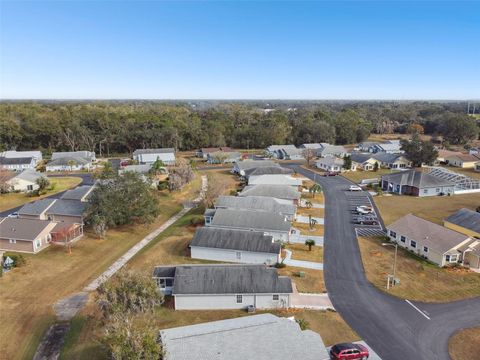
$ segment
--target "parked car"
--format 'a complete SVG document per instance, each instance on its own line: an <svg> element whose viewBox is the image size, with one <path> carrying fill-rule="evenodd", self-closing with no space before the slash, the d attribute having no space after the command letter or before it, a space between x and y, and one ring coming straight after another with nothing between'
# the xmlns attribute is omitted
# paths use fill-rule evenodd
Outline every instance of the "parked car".
<svg viewBox="0 0 480 360"><path fill-rule="evenodd" d="M360 186L354 185L350 185L349 190L350 191L362 191L362 188Z"/></svg>
<svg viewBox="0 0 480 360"><path fill-rule="evenodd" d="M350 343L343 343L339 344L333 345L330 351L330 358L336 360L342 360L359 359L364 360L368 359L369 355L368 349L364 346L360 344Z"/></svg>
<svg viewBox="0 0 480 360"><path fill-rule="evenodd" d="M10 214L9 213L8 218L18 218L19 215L18 212L14 212Z"/></svg>
<svg viewBox="0 0 480 360"><path fill-rule="evenodd" d="M378 225L379 223L378 219L376 217L370 216L356 216L358 217L354 217L353 221L355 224L366 225Z"/></svg>
<svg viewBox="0 0 480 360"><path fill-rule="evenodd" d="M328 176L337 176L338 174L338 172L336 172L326 171L328 172L324 172L323 176L327 177Z"/></svg>
<svg viewBox="0 0 480 360"><path fill-rule="evenodd" d="M357 206L355 210L358 214L365 215L373 213L373 208L370 206Z"/></svg>

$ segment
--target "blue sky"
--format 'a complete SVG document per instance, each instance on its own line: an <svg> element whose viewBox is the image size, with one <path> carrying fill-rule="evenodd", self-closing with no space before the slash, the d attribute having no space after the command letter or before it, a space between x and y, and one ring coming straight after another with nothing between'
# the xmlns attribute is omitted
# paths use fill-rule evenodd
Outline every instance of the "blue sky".
<svg viewBox="0 0 480 360"><path fill-rule="evenodd" d="M234 99L480 99L480 2L394 2L390 1L378 2L212 2L68 1L46 2L0 1L0 98L73 99L84 98L89 99L138 98L161 99L213 98Z"/></svg>

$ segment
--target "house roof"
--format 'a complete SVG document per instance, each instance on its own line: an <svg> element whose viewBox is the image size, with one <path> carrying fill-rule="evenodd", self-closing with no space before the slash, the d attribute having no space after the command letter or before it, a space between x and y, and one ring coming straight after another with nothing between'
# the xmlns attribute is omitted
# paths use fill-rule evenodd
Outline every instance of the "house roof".
<svg viewBox="0 0 480 360"><path fill-rule="evenodd" d="M249 176L248 183L250 185L266 184L267 185L278 185L299 186L303 184L301 179L294 178L289 175L281 174L264 174L266 175L261 175Z"/></svg>
<svg viewBox="0 0 480 360"><path fill-rule="evenodd" d="M279 293L292 293L292 283L290 278L286 277L278 276L277 270L263 265L228 265L221 264L217 265L180 265L175 267L173 291L173 295L190 294L188 295L201 294L230 294Z"/></svg>
<svg viewBox="0 0 480 360"><path fill-rule="evenodd" d="M245 161L240 161L236 162L236 165L240 171L244 170L245 171L249 169L264 167L279 166L276 162L268 160L243 160Z"/></svg>
<svg viewBox="0 0 480 360"><path fill-rule="evenodd" d="M80 157L90 161L95 157L95 153L94 152L86 151L73 151L69 152L53 152L52 155L51 159L54 160L66 157Z"/></svg>
<svg viewBox="0 0 480 360"><path fill-rule="evenodd" d="M152 154L169 153L173 153L176 151L172 148L161 148L157 149L138 149L133 152L133 155L148 154Z"/></svg>
<svg viewBox="0 0 480 360"><path fill-rule="evenodd" d="M35 201L26 204L18 211L19 215L40 215L52 206L56 199L48 198L47 198Z"/></svg>
<svg viewBox="0 0 480 360"><path fill-rule="evenodd" d="M389 164L393 163L402 157L405 158L405 155L401 154L397 154L385 153L380 152L380 153L373 154L371 157L374 159L384 163L388 163Z"/></svg>
<svg viewBox="0 0 480 360"><path fill-rule="evenodd" d="M317 165L319 163L324 164L328 166L334 165L343 166L344 164L344 160L340 158L336 157L324 157L326 158L321 158L316 161Z"/></svg>
<svg viewBox="0 0 480 360"><path fill-rule="evenodd" d="M319 143L305 143L299 146L302 148L309 149L318 149L325 146Z"/></svg>
<svg viewBox="0 0 480 360"><path fill-rule="evenodd" d="M208 148L201 148L200 151L204 154L212 153L217 152L232 152L233 150L232 148L228 147L212 147Z"/></svg>
<svg viewBox="0 0 480 360"><path fill-rule="evenodd" d="M471 154L467 154L461 153L460 154L456 154L447 156L447 159L456 158L462 161L463 162L476 162L480 160L477 156Z"/></svg>
<svg viewBox="0 0 480 360"><path fill-rule="evenodd" d="M351 159L353 162L360 163L360 164L365 162L369 160L369 159L373 159L373 158L372 154L368 153L356 153L354 152L350 154Z"/></svg>
<svg viewBox="0 0 480 360"><path fill-rule="evenodd" d="M445 158L449 156L461 154L461 152L447 150L445 149L440 149L439 151L438 149L438 154L437 158Z"/></svg>
<svg viewBox="0 0 480 360"><path fill-rule="evenodd" d="M296 200L300 198L300 193L295 189L291 186L285 185L254 185L250 186L246 186L238 196L263 196L276 198L281 199Z"/></svg>
<svg viewBox="0 0 480 360"><path fill-rule="evenodd" d="M27 165L31 163L33 159L32 157L14 157L10 158L4 157L0 157L0 165Z"/></svg>
<svg viewBox="0 0 480 360"><path fill-rule="evenodd" d="M400 151L401 147L400 143L381 143L376 145L377 148L384 151Z"/></svg>
<svg viewBox="0 0 480 360"><path fill-rule="evenodd" d="M61 199L70 200L82 200L90 194L93 189L93 186L85 185L81 185L83 186L77 186L76 188L66 191L61 197Z"/></svg>
<svg viewBox="0 0 480 360"><path fill-rule="evenodd" d="M9 151L0 152L0 157L13 158L18 158L31 157L39 159L42 159L42 155L41 151L34 151L36 150L29 151L25 151L7 150Z"/></svg>
<svg viewBox="0 0 480 360"><path fill-rule="evenodd" d="M26 169L14 177L14 179L20 179L34 183L35 183L37 179L45 177L44 175L32 169Z"/></svg>
<svg viewBox="0 0 480 360"><path fill-rule="evenodd" d="M468 236L462 234L418 217L412 214L408 214L386 227L394 231L399 234L403 235L410 239L417 241L433 250L442 254L452 249L469 238Z"/></svg>
<svg viewBox="0 0 480 360"><path fill-rule="evenodd" d="M413 186L419 188L423 188L443 186L453 186L453 183L443 179L441 179L432 175L412 169L382 176L382 180L385 180L396 184L403 185Z"/></svg>
<svg viewBox="0 0 480 360"><path fill-rule="evenodd" d="M120 169L121 172L126 172L128 171L137 173L144 174L148 173L152 167L152 164L139 164L137 165L128 165Z"/></svg>
<svg viewBox="0 0 480 360"><path fill-rule="evenodd" d="M283 145L272 145L267 148L268 151L287 150L297 150L296 146L292 144L287 144Z"/></svg>
<svg viewBox="0 0 480 360"><path fill-rule="evenodd" d="M254 252L279 254L281 249L280 243L274 242L272 236L263 235L263 232L238 230L222 229L207 227L202 227L197 230L191 242L191 246L225 249Z"/></svg>
<svg viewBox="0 0 480 360"><path fill-rule="evenodd" d="M260 196L247 196L243 197L229 196L220 196L216 202L215 207L220 208L240 209L262 211L287 215L294 215L296 211L296 206L292 204L284 203L275 198Z"/></svg>
<svg viewBox="0 0 480 360"><path fill-rule="evenodd" d="M86 207L86 203L82 202L79 200L73 200L57 199L50 208L46 212L49 216L50 214L55 215L78 216L82 216L84 212Z"/></svg>
<svg viewBox="0 0 480 360"><path fill-rule="evenodd" d="M211 227L219 226L233 228L240 228L258 230L270 230L282 232L288 232L291 226L291 222L285 219L284 215L262 212L246 210L226 209L217 209L211 223Z"/></svg>
<svg viewBox="0 0 480 360"><path fill-rule="evenodd" d="M444 219L444 221L451 223L476 232L480 233L480 213L469 209L463 208L453 214Z"/></svg>
<svg viewBox="0 0 480 360"><path fill-rule="evenodd" d="M91 163L90 159L78 156L63 156L65 157L61 157L54 159L47 163L47 167L50 166L70 166L69 162L72 161L75 163L74 166L81 165L85 165Z"/></svg>
<svg viewBox="0 0 480 360"><path fill-rule="evenodd" d="M343 146L339 145L327 145L317 150L317 154L318 156L331 155L347 153L347 151Z"/></svg>
<svg viewBox="0 0 480 360"><path fill-rule="evenodd" d="M243 360L247 359L264 360L274 359L279 360L291 360L294 353L297 359L307 360L324 360L329 358L327 351L320 336L311 330L302 331L297 323L293 320L276 316L271 314L256 315L161 330L160 337L165 350L165 360Z"/></svg>
<svg viewBox="0 0 480 360"><path fill-rule="evenodd" d="M28 219L22 218L4 218L2 221L0 218L0 238L10 238L19 240L34 241L42 231L44 231L47 227L51 226L52 222L47 220Z"/></svg>
<svg viewBox="0 0 480 360"><path fill-rule="evenodd" d="M254 168L248 169L244 171L246 176L270 175L271 174L292 174L295 172L290 168L285 168L278 165L276 166L270 166Z"/></svg>

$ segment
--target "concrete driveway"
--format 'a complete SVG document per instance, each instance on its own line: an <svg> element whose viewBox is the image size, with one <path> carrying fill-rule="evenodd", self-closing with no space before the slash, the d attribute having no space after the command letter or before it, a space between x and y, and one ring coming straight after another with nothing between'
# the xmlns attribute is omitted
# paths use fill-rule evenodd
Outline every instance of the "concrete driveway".
<svg viewBox="0 0 480 360"><path fill-rule="evenodd" d="M307 293L298 293L295 283L293 283L293 293L291 296L291 306L294 308L310 309L317 310L335 310L329 298L327 293L317 293L313 294Z"/></svg>

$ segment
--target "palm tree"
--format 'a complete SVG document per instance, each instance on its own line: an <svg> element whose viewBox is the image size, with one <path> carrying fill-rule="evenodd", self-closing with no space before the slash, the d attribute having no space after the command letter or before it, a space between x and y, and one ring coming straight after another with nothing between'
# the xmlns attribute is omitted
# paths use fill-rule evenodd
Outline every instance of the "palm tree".
<svg viewBox="0 0 480 360"><path fill-rule="evenodd" d="M307 200L305 202L305 207L308 208L312 208L313 204L311 201Z"/></svg>
<svg viewBox="0 0 480 360"><path fill-rule="evenodd" d="M307 245L309 249L310 252L311 250L313 245L314 246L316 245L315 240L311 239L307 239L305 242L305 245Z"/></svg>
<svg viewBox="0 0 480 360"><path fill-rule="evenodd" d="M310 187L309 190L309 194L310 192L313 196L314 199L316 193L321 193L322 191L322 187L318 184L316 183Z"/></svg>

